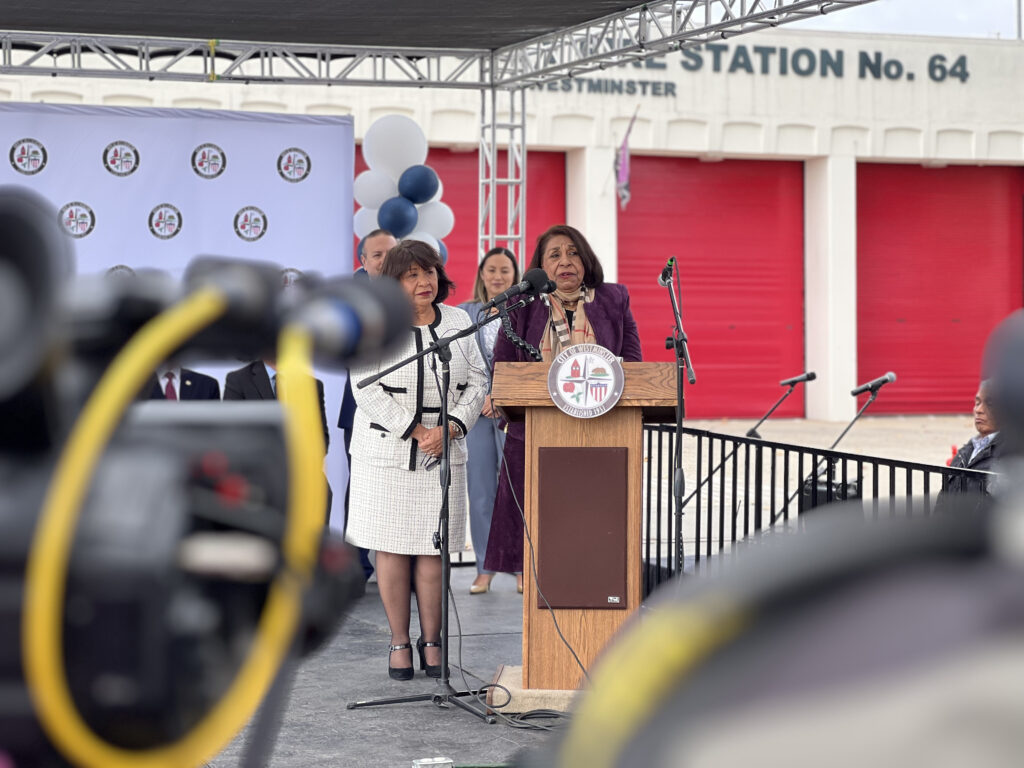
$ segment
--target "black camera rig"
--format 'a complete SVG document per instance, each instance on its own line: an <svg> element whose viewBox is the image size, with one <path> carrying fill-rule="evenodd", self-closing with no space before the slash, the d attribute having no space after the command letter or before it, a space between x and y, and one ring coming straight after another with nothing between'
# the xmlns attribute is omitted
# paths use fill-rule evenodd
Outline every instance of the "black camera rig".
<svg viewBox="0 0 1024 768"><path fill-rule="evenodd" d="M382 354L409 325L409 305L398 287L385 280L356 285L340 280L305 279L294 289L282 290L279 267L210 257L193 261L180 287L160 276L140 274L130 279L71 280L71 241L59 231L55 210L29 190L0 187L0 547L0 750L21 766L198 766L222 748L250 718L288 657L311 651L331 633L362 582L358 566L341 541L325 533L324 447L312 363L338 366ZM133 403L154 369L165 359L190 355L255 359L272 355L278 362L281 403Z"/></svg>

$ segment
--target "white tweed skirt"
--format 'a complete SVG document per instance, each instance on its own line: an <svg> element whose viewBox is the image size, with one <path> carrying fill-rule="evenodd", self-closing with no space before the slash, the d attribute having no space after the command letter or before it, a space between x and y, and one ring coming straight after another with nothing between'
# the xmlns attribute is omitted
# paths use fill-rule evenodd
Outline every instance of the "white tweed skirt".
<svg viewBox="0 0 1024 768"><path fill-rule="evenodd" d="M353 454L351 468L349 518L346 530L346 540L353 545L376 551L412 555L437 555L440 551L433 548L433 534L438 530L441 502L440 469L411 471L392 467L383 467L363 461ZM467 510L466 464L454 464L452 468L451 487L449 497L449 553L458 553L464 551Z"/></svg>

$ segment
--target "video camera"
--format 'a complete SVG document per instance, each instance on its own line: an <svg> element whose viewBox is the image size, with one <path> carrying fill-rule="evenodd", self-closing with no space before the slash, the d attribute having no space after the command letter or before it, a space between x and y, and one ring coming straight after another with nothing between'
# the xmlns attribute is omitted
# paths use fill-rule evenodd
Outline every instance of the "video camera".
<svg viewBox="0 0 1024 768"><path fill-rule="evenodd" d="M382 355L411 325L409 302L392 281L325 280L309 277L283 291L279 267L209 257L193 261L180 288L157 274L120 279L72 280L72 243L59 229L54 208L24 188L0 187L0 485L0 751L20 766L197 766L217 752L247 723L288 656L311 651L331 633L362 583L360 569L342 542L324 532L323 437L311 363L335 367ZM133 403L160 362L185 355L277 359L281 403Z"/></svg>

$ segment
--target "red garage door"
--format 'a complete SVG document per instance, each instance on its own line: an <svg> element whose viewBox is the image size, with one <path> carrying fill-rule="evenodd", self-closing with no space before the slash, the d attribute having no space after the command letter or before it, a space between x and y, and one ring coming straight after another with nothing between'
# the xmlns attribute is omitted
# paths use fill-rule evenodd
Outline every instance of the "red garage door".
<svg viewBox="0 0 1024 768"><path fill-rule="evenodd" d="M860 164L857 177L858 279L858 380L865 381L893 370L899 380L885 389L871 410L894 413L954 413L970 411L977 385L984 342L995 323L1022 304L1022 230L1024 226L1024 169L1000 167L958 167L936 168L882 164Z"/></svg>
<svg viewBox="0 0 1024 768"><path fill-rule="evenodd" d="M444 241L450 255L446 270L458 287L448 303L454 304L471 299L478 260L478 152L455 152L445 149L430 148L426 163L437 172L444 185L442 201L451 207L455 216L455 228ZM528 263L536 237L550 225L564 222L566 209L565 153L532 151L527 154L527 247L523 259ZM355 174L367 169L357 146ZM506 196L501 193L497 202L500 214L506 210ZM498 168L505 169L505 161L501 157Z"/></svg>
<svg viewBox="0 0 1024 768"><path fill-rule="evenodd" d="M803 310L803 163L735 160L707 164L691 158L632 157L631 162L632 199L618 222L619 279L629 287L642 341L645 360L672 360L663 343L672 330L672 315L667 292L656 280L669 255L677 256L682 282L683 319L698 382L687 390L687 417L759 417L782 393L777 381L804 371ZM775 413L779 416L803 416L802 387Z"/></svg>

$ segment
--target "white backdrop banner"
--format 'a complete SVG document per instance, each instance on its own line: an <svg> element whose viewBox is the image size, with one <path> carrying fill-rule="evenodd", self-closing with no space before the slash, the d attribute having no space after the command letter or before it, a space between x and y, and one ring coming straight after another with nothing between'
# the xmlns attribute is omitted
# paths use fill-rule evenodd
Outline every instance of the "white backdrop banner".
<svg viewBox="0 0 1024 768"><path fill-rule="evenodd" d="M0 147L8 153L8 163L0 164L0 183L31 187L57 206L60 224L74 241L79 274L106 272L113 268L159 268L179 277L192 257L204 254L270 261L285 269L333 275L351 273L354 145L353 121L350 117L304 116L218 111L0 103ZM347 474L342 435L336 428L345 376L322 373L332 442L326 465L336 501L332 522L340 525ZM198 366L204 371L221 379L231 366Z"/></svg>

